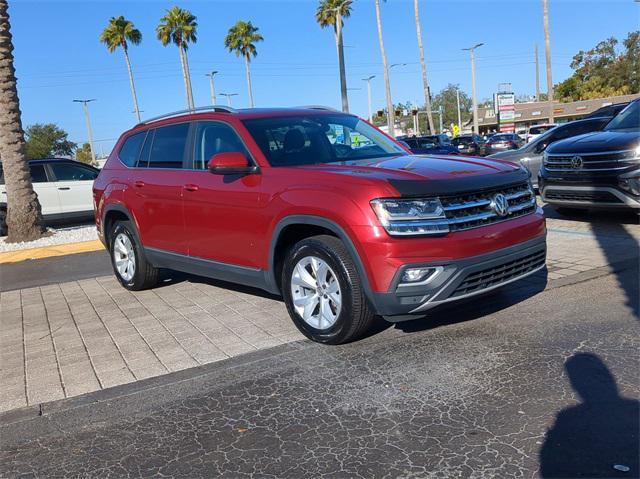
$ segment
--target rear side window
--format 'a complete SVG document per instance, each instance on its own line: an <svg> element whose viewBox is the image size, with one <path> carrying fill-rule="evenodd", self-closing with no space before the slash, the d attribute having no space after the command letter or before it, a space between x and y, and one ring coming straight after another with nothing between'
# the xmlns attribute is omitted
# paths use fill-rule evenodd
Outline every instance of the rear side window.
<svg viewBox="0 0 640 479"><path fill-rule="evenodd" d="M30 166L30 171L31 179L33 183L43 183L48 181L44 165L42 164L35 164Z"/></svg>
<svg viewBox="0 0 640 479"><path fill-rule="evenodd" d="M146 166L150 168L172 168L179 169L183 167L183 161L189 128L189 123L178 124L162 127L156 129L149 153L148 161Z"/></svg>
<svg viewBox="0 0 640 479"><path fill-rule="evenodd" d="M121 148L118 154L119 159L127 166L132 167L136 164L147 132L145 131L133 135L127 138Z"/></svg>
<svg viewBox="0 0 640 479"><path fill-rule="evenodd" d="M97 172L89 168L79 165L64 163L52 163L50 165L53 171L56 181L93 181L97 176Z"/></svg>

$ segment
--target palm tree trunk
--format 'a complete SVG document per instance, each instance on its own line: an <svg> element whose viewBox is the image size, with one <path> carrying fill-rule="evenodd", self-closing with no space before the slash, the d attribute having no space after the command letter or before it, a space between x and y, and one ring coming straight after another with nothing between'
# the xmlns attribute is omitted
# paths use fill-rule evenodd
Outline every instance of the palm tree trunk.
<svg viewBox="0 0 640 479"><path fill-rule="evenodd" d="M187 109L193 109L192 103L192 99L190 93L190 82L188 76L186 62L186 53L183 48L181 44L178 45L179 51L181 64L184 83L187 103Z"/></svg>
<svg viewBox="0 0 640 479"><path fill-rule="evenodd" d="M346 78L346 73L344 57L344 50L342 28L342 19L338 14L336 17L336 41L340 75L341 98L342 104L342 112L349 112L348 98Z"/></svg>
<svg viewBox="0 0 640 479"><path fill-rule="evenodd" d="M0 158L3 167L7 196L7 210L8 242L15 242L35 240L43 235L44 231L42 224L41 207L36 194L33 189L28 164L26 160L24 134L22 128L13 57L13 49L8 10L7 0L0 0Z"/></svg>
<svg viewBox="0 0 640 479"><path fill-rule="evenodd" d="M419 11L419 0L414 0L414 9L417 35L420 57L423 84L425 100L425 107L427 111L427 116L430 134L435 134L432 112L431 109L431 102L429 93L429 89L427 77L427 73L424 50L421 28L421 25Z"/></svg>
<svg viewBox="0 0 640 479"><path fill-rule="evenodd" d="M138 123L142 122L141 121L140 111L135 87L132 69L129 58L127 49L125 45L123 45L123 49L128 71L131 91L134 103L134 107L137 118Z"/></svg>
<svg viewBox="0 0 640 479"><path fill-rule="evenodd" d="M387 114L388 134L395 137L394 132L395 114L392 100L388 65L384 42L382 28L380 6L380 0L375 0L376 13L378 34L383 65L383 69L385 85L385 89L387 108Z"/></svg>
<svg viewBox="0 0 640 479"><path fill-rule="evenodd" d="M185 64L186 78L188 86L187 90L189 105L190 103L190 109L194 109L195 107L193 96L192 86L190 72L190 68L188 59L188 55L186 49L184 49L184 60Z"/></svg>
<svg viewBox="0 0 640 479"><path fill-rule="evenodd" d="M248 54L247 56L246 54L245 59L246 75L247 81L249 100L249 107L252 108L254 107L254 103L252 89L252 84L250 70L250 62Z"/></svg>
<svg viewBox="0 0 640 479"><path fill-rule="evenodd" d="M548 4L548 0L542 0L543 8L543 19L545 42L546 75L547 81L548 97L549 119L548 118L549 123L554 123L553 98L554 94L553 87L551 64L551 57L550 36L549 27Z"/></svg>

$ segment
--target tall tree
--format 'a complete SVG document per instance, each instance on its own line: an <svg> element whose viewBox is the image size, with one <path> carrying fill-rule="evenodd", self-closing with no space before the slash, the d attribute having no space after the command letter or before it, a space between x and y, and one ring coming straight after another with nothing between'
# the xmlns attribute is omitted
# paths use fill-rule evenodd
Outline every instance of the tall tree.
<svg viewBox="0 0 640 479"><path fill-rule="evenodd" d="M12 37L10 30L10 23L7 0L0 0L0 159L2 163L7 196L6 224L8 228L7 242L17 242L34 240L42 236L45 230L42 224L41 207L36 194L33 189L28 165L25 153L25 144L18 97L14 65Z"/></svg>
<svg viewBox="0 0 640 479"><path fill-rule="evenodd" d="M457 113L457 93L459 89L459 85L453 84L449 84L434 97L433 105L434 109L440 109L442 106L443 118L443 125L447 127L452 124L458 124ZM465 92L460 90L459 93L461 116L462 123L464 124L472 118L472 100Z"/></svg>
<svg viewBox="0 0 640 479"><path fill-rule="evenodd" d="M421 26L419 8L419 0L414 0L414 9L416 28L417 37L420 56L421 68L425 102L425 107L427 111L427 116L430 134L434 134L435 130L434 128L433 117L431 109L431 103L429 87L427 76L427 72Z"/></svg>
<svg viewBox="0 0 640 479"><path fill-rule="evenodd" d="M54 156L63 156L68 157L72 155L77 145L68 139L68 133L55 124L34 124L27 127L25 132L26 138L26 153L27 159L36 159Z"/></svg>
<svg viewBox="0 0 640 479"><path fill-rule="evenodd" d="M134 103L134 109L139 123L141 120L140 113L131 64L128 52L128 43L135 45L141 44L142 34L134 25L131 21L127 20L122 16L110 18L107 26L100 35L100 41L105 44L109 52L112 53L120 46L123 51L128 71L131 91Z"/></svg>
<svg viewBox="0 0 640 479"><path fill-rule="evenodd" d="M554 123L553 101L554 97L552 76L551 57L550 35L549 28L548 0L542 0L543 12L543 22L545 42L546 77L547 80L549 117L549 123Z"/></svg>
<svg viewBox="0 0 640 479"><path fill-rule="evenodd" d="M197 42L197 37L196 33L197 27L196 17L192 13L187 10L174 6L160 19L160 23L156 29L157 37L164 46L173 43L178 46L180 57L187 99L187 108L193 109L194 105L190 74L187 52L188 44Z"/></svg>
<svg viewBox="0 0 640 479"><path fill-rule="evenodd" d="M226 48L231 52L235 52L238 57L243 57L245 62L246 75L250 107L253 108L254 104L250 68L251 59L257 56L256 42L263 41L263 38L259 31L258 27L253 26L251 22L239 21L230 28L224 42Z"/></svg>
<svg viewBox="0 0 640 479"><path fill-rule="evenodd" d="M385 91L387 107L387 118L388 134L394 137L394 132L395 114L392 100L389 74L389 70L385 47L383 35L380 5L380 0L375 0L375 4L377 25L381 54L383 65L383 70L385 86Z"/></svg>
<svg viewBox="0 0 640 479"><path fill-rule="evenodd" d="M321 0L316 12L316 20L321 27L333 26L337 50L339 64L340 84L342 105L342 109L345 113L349 111L347 87L344 55L343 34L343 18L350 16L352 0Z"/></svg>
<svg viewBox="0 0 640 479"><path fill-rule="evenodd" d="M88 164L93 164L93 160L91 150L90 143L83 143L82 146L78 147L75 152L75 159L80 162Z"/></svg>

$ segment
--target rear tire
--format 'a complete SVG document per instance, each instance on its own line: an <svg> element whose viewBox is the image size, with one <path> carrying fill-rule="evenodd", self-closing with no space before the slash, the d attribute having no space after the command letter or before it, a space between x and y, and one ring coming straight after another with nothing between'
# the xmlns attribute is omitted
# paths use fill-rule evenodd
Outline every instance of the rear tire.
<svg viewBox="0 0 640 479"><path fill-rule="evenodd" d="M375 318L364 292L360 276L351 256L343 243L335 236L321 235L302 240L296 244L287 252L282 273L282 292L287 309L295 325L305 336L314 341L326 344L340 344L352 341L362 336L371 326Z"/></svg>
<svg viewBox="0 0 640 479"><path fill-rule="evenodd" d="M111 260L115 275L118 280L126 289L134 291L148 289L154 287L158 282L159 270L150 264L146 259L142 248L131 222L127 221L120 221L115 223L109 236L110 240L109 248Z"/></svg>

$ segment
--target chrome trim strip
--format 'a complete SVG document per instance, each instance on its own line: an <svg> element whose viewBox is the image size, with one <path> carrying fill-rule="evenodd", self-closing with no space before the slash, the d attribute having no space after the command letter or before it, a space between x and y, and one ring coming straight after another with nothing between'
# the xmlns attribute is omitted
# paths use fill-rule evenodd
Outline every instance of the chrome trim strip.
<svg viewBox="0 0 640 479"><path fill-rule="evenodd" d="M603 202L590 201L568 200L547 199L545 193L547 191L572 192L607 192L612 194L622 201L626 205L635 208L640 208L640 201L634 199L624 194L615 188L607 187L577 186L556 186L550 185L540 191L541 196L544 201L551 204L572 204L584 206L596 206L600 205L605 206L623 206L619 203Z"/></svg>
<svg viewBox="0 0 640 479"><path fill-rule="evenodd" d="M630 149L628 150L606 151L601 152L577 153L561 153L563 154L558 153L552 154L554 153L548 153L547 156L552 157L565 157L582 156L582 157L586 156L609 155L619 154L623 153L627 153L635 150Z"/></svg>

